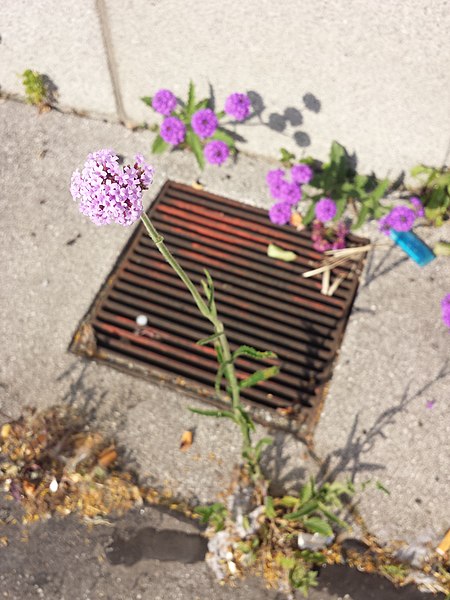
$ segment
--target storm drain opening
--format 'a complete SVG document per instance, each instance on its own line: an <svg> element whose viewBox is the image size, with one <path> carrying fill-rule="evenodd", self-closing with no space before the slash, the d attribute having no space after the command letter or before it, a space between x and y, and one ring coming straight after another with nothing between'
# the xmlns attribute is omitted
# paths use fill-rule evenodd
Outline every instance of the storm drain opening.
<svg viewBox="0 0 450 600"><path fill-rule="evenodd" d="M322 275L304 279L301 274L320 266L324 256L313 249L310 231L298 231L292 226L275 226L269 222L267 211L168 180L147 213L169 248L199 289L206 267L214 280L218 313L225 326L232 350L245 344L260 350L271 350L277 354L281 372L275 377L242 391L242 395L256 420L309 435L319 417L324 395L357 289L365 255L360 254L348 264L335 269L336 275L345 275L344 280L332 297L321 294ZM226 398L218 398L214 390L217 365L213 346L197 346L196 341L211 334L210 324L200 315L190 294L153 244L141 223L137 228L75 334L69 349L73 352L138 376L167 383L219 407L226 407ZM238 378L245 378L255 370L275 361L253 361L246 356L236 362ZM297 257L293 263L267 257L267 247L269 242L296 253ZM367 240L351 235L347 239L352 246L366 245Z"/></svg>

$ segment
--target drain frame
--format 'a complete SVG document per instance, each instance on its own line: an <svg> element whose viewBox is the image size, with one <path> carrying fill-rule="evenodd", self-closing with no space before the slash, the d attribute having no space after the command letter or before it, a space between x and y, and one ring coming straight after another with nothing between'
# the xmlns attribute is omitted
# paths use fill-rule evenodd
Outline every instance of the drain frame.
<svg viewBox="0 0 450 600"><path fill-rule="evenodd" d="M162 187L147 212L169 247L198 287L205 267L209 269L215 283L218 312L225 325L233 349L242 344L253 345L259 349L276 351L281 361L281 375L242 392L242 398L255 420L266 425L286 429L303 437L311 436L320 415L333 368L357 291L366 253L335 270L337 274L347 274L347 279L332 298L320 294L321 277L302 278L301 273L318 267L324 256L312 248L310 233L306 230L299 232L289 226L280 227L270 224L265 210L169 180ZM209 323L200 316L189 293L158 252L141 222L132 234L75 332L69 350L75 354L153 382L159 382L222 409L230 406L224 398L218 398L212 385L216 368L213 347L195 345L195 341L210 334ZM297 253L295 264L267 258L265 250L271 241ZM245 358L237 361L238 376L247 376L251 370L274 364L273 360L255 361ZM132 312L152 315L148 326L138 327ZM366 245L369 240L349 234L348 241L353 246ZM167 312L167 300L172 301L175 315ZM267 338L265 343L258 343L258 338ZM183 322L188 316L189 324Z"/></svg>

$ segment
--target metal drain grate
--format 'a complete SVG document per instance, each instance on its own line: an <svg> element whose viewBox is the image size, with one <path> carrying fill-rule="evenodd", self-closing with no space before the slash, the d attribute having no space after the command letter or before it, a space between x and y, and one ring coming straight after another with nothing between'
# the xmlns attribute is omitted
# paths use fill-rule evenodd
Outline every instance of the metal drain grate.
<svg viewBox="0 0 450 600"><path fill-rule="evenodd" d="M305 279L302 273L318 266L323 256L313 249L309 232L297 232L294 228L273 226L268 219L266 211L170 181L165 184L148 214L173 253L195 283L199 284L205 267L209 270L215 283L218 312L225 326L232 348L245 344L264 350L269 349L277 353L281 369L279 376L242 391L242 396L254 408L254 417L284 425L287 415L297 417L297 425L306 424L312 426L319 416L324 387L331 375L331 371L356 291L363 260L355 261L352 270L340 269L349 275L331 298L321 294L321 276ZM210 335L209 323L201 317L188 291L156 249L140 224L75 335L70 350L144 377L161 380L183 388L217 405L223 405L213 392L217 367L213 347L195 345L196 340ZM268 258L266 252L270 241L298 255L296 262L288 263ZM262 364L246 358L237 362L238 376L245 377ZM145 315L149 321L145 327L139 327L136 322L138 315ZM364 244L368 241L351 236L352 245Z"/></svg>

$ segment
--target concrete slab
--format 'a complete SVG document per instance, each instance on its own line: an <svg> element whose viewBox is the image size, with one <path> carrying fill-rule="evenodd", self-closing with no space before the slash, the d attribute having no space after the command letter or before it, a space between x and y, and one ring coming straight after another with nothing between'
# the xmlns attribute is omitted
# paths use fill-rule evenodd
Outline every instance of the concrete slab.
<svg viewBox="0 0 450 600"><path fill-rule="evenodd" d="M84 0L80 2L72 2L68 0L47 0L37 3L31 3L24 0L5 0L0 7L1 39L0 84L2 91L24 95L20 74L26 69L36 70L42 74L46 75L57 88L57 99L60 106L96 113L114 119L116 110L99 21L95 0Z"/></svg>
<svg viewBox="0 0 450 600"><path fill-rule="evenodd" d="M63 401L82 407L105 428L116 433L147 480L187 497L211 502L228 482L228 476L239 455L239 440L235 431L225 423L216 424L189 413L190 398L127 376L111 369L82 361L66 352L70 339L132 231L118 227L96 228L78 212L67 191L71 173L92 149L111 146L129 159L136 151L148 155L152 136L148 131L131 132L119 126L52 112L38 117L34 109L12 102L0 104L2 205L0 248L5 264L0 276L1 334L4 343L0 351L0 408L3 414L17 416L25 405L46 406ZM341 473L355 472L359 482L369 473L392 491L389 497L377 490L364 495L363 514L375 532L385 538L402 537L431 526L439 535L447 528L445 490L447 472L445 460L449 447L447 401L448 393L448 366L442 371L448 352L449 338L439 319L439 298L448 292L449 266L442 258L422 271L411 262L401 262L402 254L396 249L386 256L378 250L366 273L365 283L356 304L316 438L317 451L324 459L330 454L332 465L339 464ZM236 165L219 169L208 167L200 177L207 190L266 207L270 204L264 185L267 162L244 156ZM303 446L290 436L279 434L270 458L280 480L294 488L310 468ZM166 178L190 183L199 176L192 155L176 153L151 158L157 173L155 185L147 194L148 204ZM195 426L195 443L186 455L177 449L182 431ZM447 232L424 232L424 236L445 237ZM433 410L424 408L427 399L436 400Z"/></svg>

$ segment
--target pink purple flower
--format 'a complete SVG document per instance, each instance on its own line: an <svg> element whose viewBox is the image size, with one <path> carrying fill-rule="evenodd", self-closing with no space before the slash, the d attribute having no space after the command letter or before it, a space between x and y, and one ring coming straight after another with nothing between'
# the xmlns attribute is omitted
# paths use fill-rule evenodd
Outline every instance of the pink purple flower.
<svg viewBox="0 0 450 600"><path fill-rule="evenodd" d="M272 205L269 210L269 217L272 223L279 225L283 225L287 224L290 220L291 214L291 204L285 201L281 201Z"/></svg>
<svg viewBox="0 0 450 600"><path fill-rule="evenodd" d="M168 117L162 122L160 130L160 134L163 140L168 143L172 145L177 145L183 142L185 138L186 133L186 129L184 124L181 120L176 117Z"/></svg>
<svg viewBox="0 0 450 600"><path fill-rule="evenodd" d="M335 202L330 198L324 197L316 203L315 210L315 215L318 220L324 223L334 218L335 214L336 216L337 208Z"/></svg>
<svg viewBox="0 0 450 600"><path fill-rule="evenodd" d="M177 103L176 97L174 95L170 90L164 89L160 89L155 95L152 100L152 106L155 111L165 116L169 116L175 108Z"/></svg>
<svg viewBox="0 0 450 600"><path fill-rule="evenodd" d="M203 139L207 138L212 136L216 130L218 125L218 121L214 111L208 108L197 111L192 117L191 124L193 129L196 134Z"/></svg>
<svg viewBox="0 0 450 600"><path fill-rule="evenodd" d="M405 232L410 230L413 226L416 216L415 212L410 208L403 206L397 206L392 209L388 216L387 221L392 229L401 232Z"/></svg>
<svg viewBox="0 0 450 600"><path fill-rule="evenodd" d="M418 197L412 196L409 200L417 217L422 217L426 214L425 213L423 205L421 201Z"/></svg>
<svg viewBox="0 0 450 600"><path fill-rule="evenodd" d="M336 250L346 248L346 237L349 231L344 222L339 222L336 227L326 227L320 220L315 220L313 223L311 236L313 243L313 248L321 253L332 249Z"/></svg>
<svg viewBox="0 0 450 600"><path fill-rule="evenodd" d="M300 201L302 196L302 192L299 186L295 182L290 182L282 181L279 187L279 198L283 201L285 201L292 205L296 204Z"/></svg>
<svg viewBox="0 0 450 600"><path fill-rule="evenodd" d="M79 208L82 213L87 216L97 225L105 225L114 222L124 226L130 225L140 218L143 211L142 194L153 182L153 168L146 163L142 155L136 155L133 166L127 165L121 167L118 163L118 158L114 151L109 149L103 149L96 152L89 154L81 172L77 170L72 174L70 190L74 200L79 200Z"/></svg>
<svg viewBox="0 0 450 600"><path fill-rule="evenodd" d="M442 299L441 303L442 315L442 319L445 325L450 328L450 294L448 294Z"/></svg>
<svg viewBox="0 0 450 600"><path fill-rule="evenodd" d="M226 99L225 106L225 112L231 116L237 121L242 121L249 116L250 112L251 104L250 98L246 94L240 93L233 93Z"/></svg>
<svg viewBox="0 0 450 600"><path fill-rule="evenodd" d="M204 150L204 155L207 161L212 164L220 165L226 161L229 155L229 149L226 143L218 140L214 140L206 144Z"/></svg>
<svg viewBox="0 0 450 600"><path fill-rule="evenodd" d="M310 182L314 174L313 170L308 165L304 164L294 165L291 169L291 177L293 181L299 184L306 184Z"/></svg>
<svg viewBox="0 0 450 600"><path fill-rule="evenodd" d="M389 234L391 227L389 220L389 214L381 218L378 223L380 232L384 233L385 235L389 235Z"/></svg>
<svg viewBox="0 0 450 600"><path fill-rule="evenodd" d="M283 179L285 174L283 170L281 169L274 169L276 170L271 170L267 173L266 177L266 181L269 186L270 187L275 184L281 182Z"/></svg>

